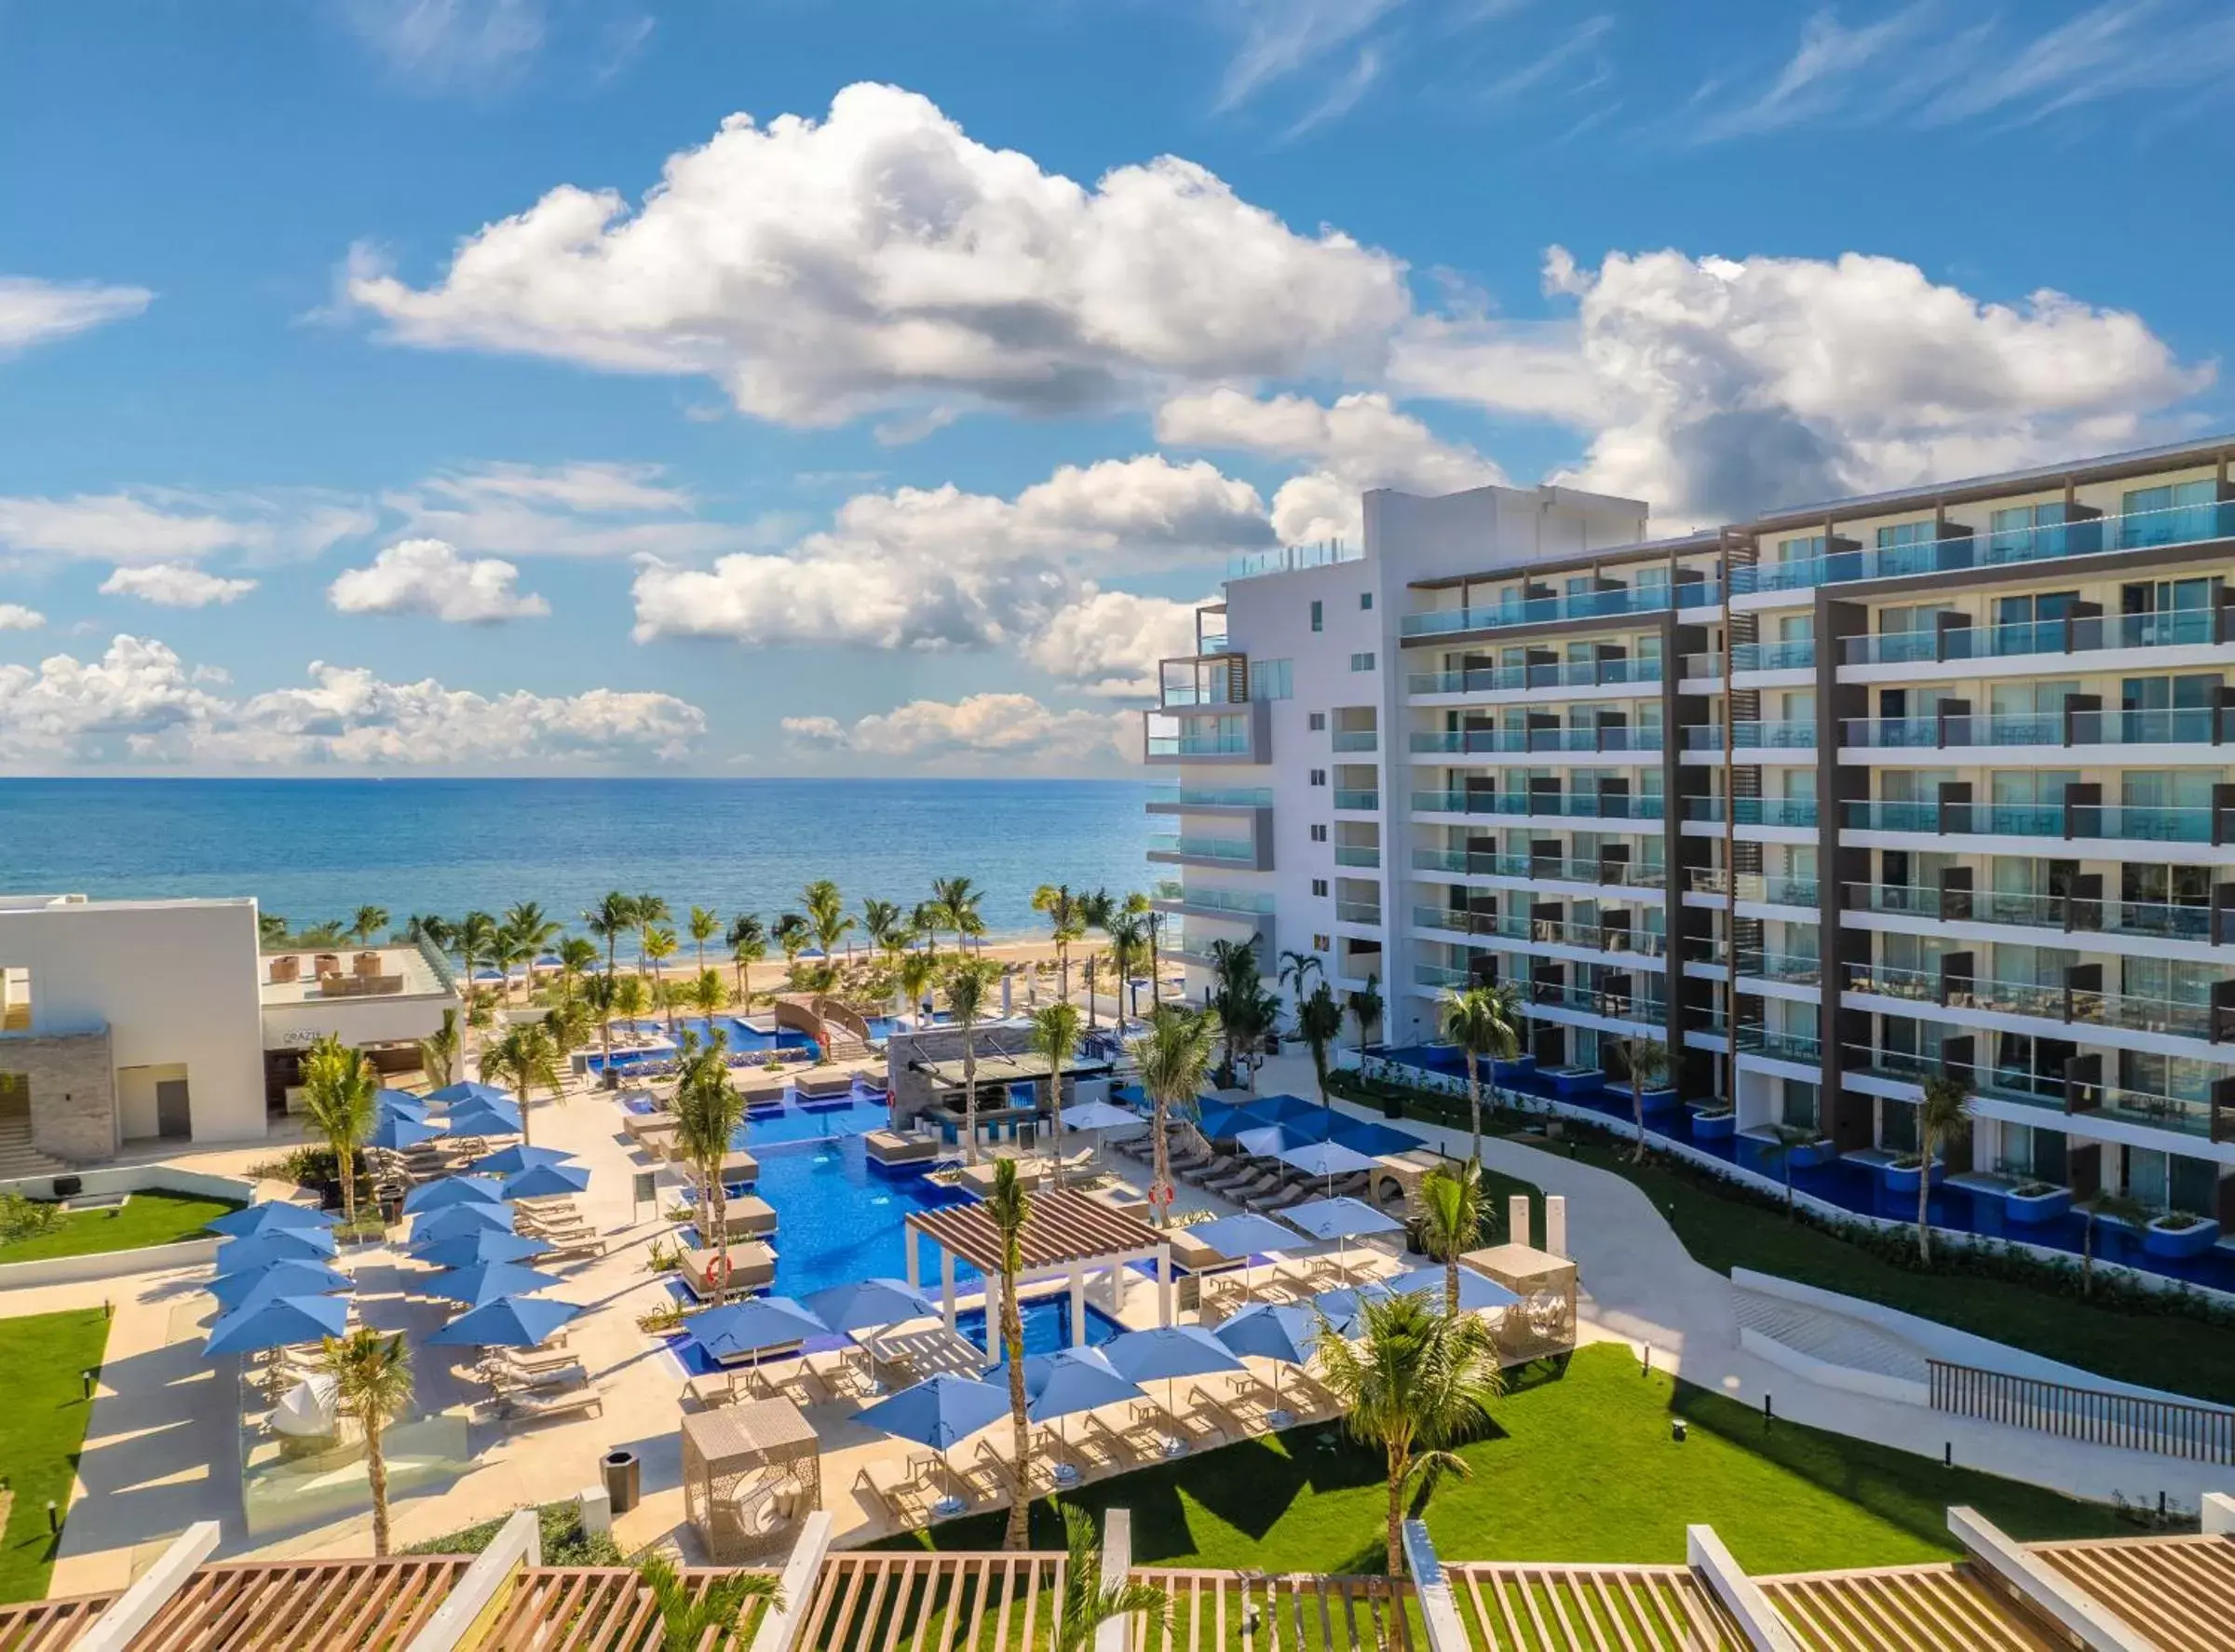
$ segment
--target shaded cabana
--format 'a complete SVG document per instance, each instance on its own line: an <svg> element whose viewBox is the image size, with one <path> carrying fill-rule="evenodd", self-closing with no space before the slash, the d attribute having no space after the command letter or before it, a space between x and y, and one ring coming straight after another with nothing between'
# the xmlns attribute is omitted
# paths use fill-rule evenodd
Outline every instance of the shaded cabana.
<svg viewBox="0 0 2235 1652"><path fill-rule="evenodd" d="M728 1566L785 1550L806 1515L821 1507L820 1442L796 1404L785 1399L766 1399L684 1415L682 1418L682 1462L686 1514L714 1564Z"/></svg>
<svg viewBox="0 0 2235 1652"><path fill-rule="evenodd" d="M1058 1278L1068 1280L1074 1343L1086 1344L1086 1291L1089 1272L1102 1271L1107 1280L1107 1311L1115 1318L1122 1312L1129 1265L1139 1260L1155 1262L1160 1326L1173 1322L1172 1255L1169 1235L1088 1195L1065 1190L1030 1193L1021 1244L1020 1289ZM911 1286L922 1288L917 1239L928 1239L940 1252L941 1303L946 1325L954 1331L956 1316L955 1259L967 1261L986 1278L989 1311L1001 1270L1001 1235L984 1205L975 1202L912 1212L905 1220L906 1274ZM987 1360L998 1359L996 1314L987 1312Z"/></svg>
<svg viewBox="0 0 2235 1652"><path fill-rule="evenodd" d="M1576 1262L1524 1244L1509 1243L1463 1253L1461 1264L1513 1292L1521 1300L1497 1318L1494 1334L1501 1365L1512 1365L1572 1351L1576 1342L1578 1274Z"/></svg>

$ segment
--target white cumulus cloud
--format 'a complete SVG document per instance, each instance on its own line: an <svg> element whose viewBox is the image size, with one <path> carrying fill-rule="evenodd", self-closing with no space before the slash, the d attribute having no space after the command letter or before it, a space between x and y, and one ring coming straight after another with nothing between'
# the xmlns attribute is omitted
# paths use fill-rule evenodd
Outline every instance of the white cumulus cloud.
<svg viewBox="0 0 2235 1652"><path fill-rule="evenodd" d="M0 356L142 313L155 296L149 290L134 286L58 283L22 277L0 276Z"/></svg>
<svg viewBox="0 0 2235 1652"><path fill-rule="evenodd" d="M436 474L382 499L419 536L441 540L467 553L619 559L643 555L687 558L737 548L752 535L745 529L698 518L695 495L665 480L660 467L583 461L551 467L493 463Z"/></svg>
<svg viewBox="0 0 2235 1652"><path fill-rule="evenodd" d="M46 624L45 616L40 612L23 604L12 603L0 603L0 631L38 630Z"/></svg>
<svg viewBox="0 0 2235 1652"><path fill-rule="evenodd" d="M793 425L824 426L878 411L962 402L1036 412L1103 405L1164 383L1374 368L1410 305L1402 263L1331 229L1301 236L1199 166L1171 156L1112 170L1090 187L1044 170L1028 156L979 144L926 98L890 86L858 84L837 93L826 118L730 116L706 146L670 156L659 183L633 211L618 193L560 185L526 210L467 237L439 283L415 289L359 248L345 291L406 345L534 354L619 372L712 376L746 413Z"/></svg>
<svg viewBox="0 0 2235 1652"><path fill-rule="evenodd" d="M1199 603L1115 590L1098 590L1054 613L1040 632L1027 640L1022 651L1028 663L1092 695L1116 698L1145 697L1156 694L1158 661L1195 653L1195 613Z"/></svg>
<svg viewBox="0 0 2235 1652"><path fill-rule="evenodd" d="M317 555L344 538L371 531L376 519L362 502L342 495L302 490L206 495L162 489L140 489L102 494L80 494L60 499L33 496L0 496L0 549L55 559L102 560L119 564L188 562L223 550L267 560Z"/></svg>
<svg viewBox="0 0 2235 1652"><path fill-rule="evenodd" d="M115 568L99 588L101 594L133 597L158 606L186 609L230 603L258 588L255 579L223 577L187 563L153 563Z"/></svg>
<svg viewBox="0 0 2235 1652"><path fill-rule="evenodd" d="M436 539L411 539L383 548L369 566L343 571L329 589L331 606L345 614L419 615L447 622L482 625L549 615L549 604L542 596L517 590L518 568L498 559L463 559L453 546Z"/></svg>
<svg viewBox="0 0 2235 1652"><path fill-rule="evenodd" d="M1138 755L1139 718L1130 713L1051 709L1028 694L982 692L954 702L920 699L846 724L827 715L784 718L780 727L794 749L815 752L839 752L910 764L944 764L974 766L982 760L1000 759L1003 766L1047 770L1111 765L1118 758Z"/></svg>
<svg viewBox="0 0 2235 1652"><path fill-rule="evenodd" d="M672 696L597 688L564 697L517 692L490 696L445 687L438 682L388 683L365 669L313 661L306 684L236 698L212 692L224 679L188 668L173 650L158 641L119 634L98 659L58 654L33 667L0 667L0 763L20 768L119 764L189 764L210 766L492 767L681 759L705 732L700 710Z"/></svg>

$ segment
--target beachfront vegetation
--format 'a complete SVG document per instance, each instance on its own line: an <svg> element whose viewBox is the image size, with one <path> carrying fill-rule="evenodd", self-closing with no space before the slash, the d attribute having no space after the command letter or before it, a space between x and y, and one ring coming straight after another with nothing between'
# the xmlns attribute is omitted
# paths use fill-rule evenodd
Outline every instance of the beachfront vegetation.
<svg viewBox="0 0 2235 1652"><path fill-rule="evenodd" d="M555 1103L564 1100L559 1049L549 1030L537 1022L513 1024L498 1038L483 1046L479 1059L481 1080L512 1088L522 1120L522 1137L523 1144L531 1141L529 1114L533 1092L543 1090Z"/></svg>
<svg viewBox="0 0 2235 1652"><path fill-rule="evenodd" d="M1202 1090L1222 1029L1216 1009L1191 1010L1183 1006L1159 1005L1151 1012L1145 1033L1129 1047L1142 1085L1152 1105L1152 1171L1149 1198L1153 1218L1158 1226L1169 1225L1173 1191L1169 1155L1169 1128L1175 1108L1192 1107Z"/></svg>
<svg viewBox="0 0 2235 1652"><path fill-rule="evenodd" d="M0 1544L0 1602L37 1599L46 1593L58 1539L48 1531L48 1501L66 1514L90 1412L82 1374L102 1366L110 1319L102 1307L0 1320L0 1388L7 1401L0 1410L0 1456L12 1497Z"/></svg>
<svg viewBox="0 0 2235 1652"><path fill-rule="evenodd" d="M676 1121L677 1155L698 1178L698 1209L708 1220L702 1225L701 1242L715 1251L717 1261L713 1275L715 1307L725 1302L730 1263L723 1165L731 1149L732 1136L744 1118L743 1096L729 1081L726 1066L726 1041L718 1030L708 1044L691 1043L685 1049L671 1106Z"/></svg>
<svg viewBox="0 0 2235 1652"><path fill-rule="evenodd" d="M372 1506L373 1555L384 1558L389 1551L389 1512L383 1434L387 1422L402 1414L413 1393L410 1361L404 1333L385 1334L367 1327L323 1341L320 1364L334 1380L336 1415L356 1420L362 1431Z"/></svg>
<svg viewBox="0 0 2235 1652"><path fill-rule="evenodd" d="M1971 1111L1969 1092L1961 1082L1946 1073L1929 1075L1923 1081L1916 1118L1920 1160L1917 1231L1919 1261L1930 1265L1929 1203L1932 1179L1931 1169L1936 1150L1962 1128Z"/></svg>
<svg viewBox="0 0 2235 1652"><path fill-rule="evenodd" d="M967 955L956 960L945 973L944 982L953 1022L963 1037L965 1110L963 1132L968 1160L974 1165L979 1160L976 1032L987 1013L1000 975L996 967Z"/></svg>
<svg viewBox="0 0 2235 1652"><path fill-rule="evenodd" d="M343 1043L338 1035L327 1034L318 1037L302 1062L305 1117L308 1127L334 1154L341 1188L345 1227L355 1229L357 1206L356 1152L373 1126L378 1078L365 1052Z"/></svg>
<svg viewBox="0 0 2235 1652"><path fill-rule="evenodd" d="M232 1201L153 1190L134 1192L121 1204L71 1212L56 1202L31 1199L15 1193L0 1195L0 1265L167 1245L204 1237L208 1224L239 1206Z"/></svg>
<svg viewBox="0 0 2235 1652"><path fill-rule="evenodd" d="M1444 1265L1446 1275L1445 1313L1456 1315L1460 1307L1459 1257L1480 1245L1488 1215L1480 1160L1458 1161L1441 1161L1421 1179L1417 1191L1421 1241L1429 1254Z"/></svg>
<svg viewBox="0 0 2235 1652"><path fill-rule="evenodd" d="M1004 1537L1004 1549L1014 1550L1025 1548L1030 1497L1030 1430L1024 1374L1023 1333L1019 1297L1023 1236L1031 1211L1013 1158L1003 1158L996 1161L993 1185L984 1203L987 1215L994 1226L1000 1246L998 1332L1006 1360L1012 1437L1011 1496Z"/></svg>
<svg viewBox="0 0 2235 1652"><path fill-rule="evenodd" d="M1091 1518L1081 1510L1065 1506L1062 1510L1065 1556L1061 1599L1050 1652L1087 1652L1104 1623L1144 1614L1152 1623L1168 1632L1169 1597L1163 1589L1131 1578L1104 1584L1102 1562L1104 1544ZM1137 1644L1128 1635L1127 1645Z"/></svg>
<svg viewBox="0 0 2235 1652"><path fill-rule="evenodd" d="M1509 982L1482 982L1460 989L1445 988L1437 1007L1440 1036L1460 1048L1465 1057L1470 1117L1470 1158L1480 1160L1483 1131L1483 1091L1480 1065L1483 1061L1512 1060L1519 1050L1523 1021L1516 984Z"/></svg>
<svg viewBox="0 0 2235 1652"><path fill-rule="evenodd" d="M1060 1188L1063 1158L1062 1143L1063 1072L1078 1048L1082 1034L1082 1016L1077 1005L1060 999L1033 1012L1031 1037L1033 1050L1048 1059L1049 1074L1046 1102L1055 1145L1051 1159L1054 1185Z"/></svg>

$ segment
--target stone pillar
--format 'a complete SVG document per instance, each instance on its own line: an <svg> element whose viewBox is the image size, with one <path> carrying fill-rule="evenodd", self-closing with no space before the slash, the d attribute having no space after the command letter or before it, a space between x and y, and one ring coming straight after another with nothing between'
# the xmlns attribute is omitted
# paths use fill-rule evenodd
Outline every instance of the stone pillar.
<svg viewBox="0 0 2235 1652"><path fill-rule="evenodd" d="M941 1246L940 1250L941 1267L941 1301L945 1325L950 1335L957 1334L957 1312L955 1259L952 1253Z"/></svg>
<svg viewBox="0 0 2235 1652"><path fill-rule="evenodd" d="M1545 1200L1545 1211L1543 1249L1555 1256L1567 1257L1569 1253L1566 1234L1564 1196L1548 1195Z"/></svg>
<svg viewBox="0 0 2235 1652"><path fill-rule="evenodd" d="M998 1362L1001 1352L999 1322L1002 1281L996 1276L986 1276L984 1295L985 1331L984 1342L988 1365Z"/></svg>
<svg viewBox="0 0 2235 1652"><path fill-rule="evenodd" d="M1072 1327L1072 1346L1081 1347L1087 1346L1088 1334L1085 1271L1081 1264L1076 1261L1070 1264L1068 1273L1070 1308Z"/></svg>
<svg viewBox="0 0 2235 1652"><path fill-rule="evenodd" d="M1168 1244L1159 1244L1157 1254L1157 1275L1158 1326L1168 1328L1174 1323L1171 1250Z"/></svg>
<svg viewBox="0 0 2235 1652"><path fill-rule="evenodd" d="M1528 1195L1513 1195L1509 1199L1509 1232L1511 1242L1526 1246L1531 1244L1532 1225L1531 1201Z"/></svg>
<svg viewBox="0 0 2235 1652"><path fill-rule="evenodd" d="M920 1289L920 1267L918 1243L918 1236L914 1227L903 1224L903 1239L906 1283L913 1289Z"/></svg>

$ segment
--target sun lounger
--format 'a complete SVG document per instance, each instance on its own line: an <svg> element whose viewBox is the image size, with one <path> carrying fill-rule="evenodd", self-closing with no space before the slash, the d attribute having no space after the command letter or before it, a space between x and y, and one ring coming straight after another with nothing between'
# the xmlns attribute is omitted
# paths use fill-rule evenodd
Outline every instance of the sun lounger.
<svg viewBox="0 0 2235 1652"><path fill-rule="evenodd" d="M595 1411L602 1415L603 1408L602 1390L593 1386L586 1386L561 1393L514 1391L498 1394L491 1403L499 1415L513 1420L538 1420Z"/></svg>
<svg viewBox="0 0 2235 1652"><path fill-rule="evenodd" d="M563 1347L534 1349L492 1348L488 1352L488 1358L501 1367L508 1367L524 1374L531 1374L579 1364L579 1357Z"/></svg>
<svg viewBox="0 0 2235 1652"><path fill-rule="evenodd" d="M1262 1213L1273 1212L1309 1201L1319 1196L1315 1191L1293 1184L1263 1198L1249 1201L1251 1208Z"/></svg>
<svg viewBox="0 0 2235 1652"><path fill-rule="evenodd" d="M747 1105L776 1104L781 1104L791 1086L788 1077L767 1076L739 1081L734 1086Z"/></svg>
<svg viewBox="0 0 2235 1652"><path fill-rule="evenodd" d="M501 1392L521 1389L555 1389L580 1386L588 1382L588 1373L578 1359L571 1357L563 1361L527 1372L485 1360L479 1369L482 1377L495 1390Z"/></svg>
<svg viewBox="0 0 2235 1652"><path fill-rule="evenodd" d="M1118 1463L1126 1468L1139 1467L1163 1458L1162 1436L1150 1423L1133 1415L1122 1429L1113 1426L1097 1414L1089 1414L1085 1431L1092 1431L1109 1447Z"/></svg>
<svg viewBox="0 0 2235 1652"><path fill-rule="evenodd" d="M995 1495L1005 1499L1012 1493L1014 1473L1011 1442L1006 1437L999 1446L991 1440L980 1441L973 1454L979 1464L991 1470L992 1482L998 1489ZM1060 1489L1063 1483L1056 1475L1056 1459L1045 1447L1044 1443L1036 1439L1027 1456L1027 1496L1050 1495Z"/></svg>
<svg viewBox="0 0 2235 1652"><path fill-rule="evenodd" d="M1199 1385L1191 1388L1188 1394L1189 1404L1197 1412L1207 1417L1225 1440L1237 1441L1246 1438L1256 1431L1256 1427L1237 1408L1231 1396L1220 1397Z"/></svg>
<svg viewBox="0 0 2235 1652"><path fill-rule="evenodd" d="M920 1461L904 1469L887 1461L874 1461L863 1466L857 1473L854 1489L866 1492L889 1518L903 1526L916 1525L927 1520L937 1498L936 1483L920 1469Z"/></svg>
<svg viewBox="0 0 2235 1652"><path fill-rule="evenodd" d="M801 1074L794 1082L795 1092L802 1101L830 1101L851 1096L853 1089L853 1075L849 1072L832 1074Z"/></svg>

